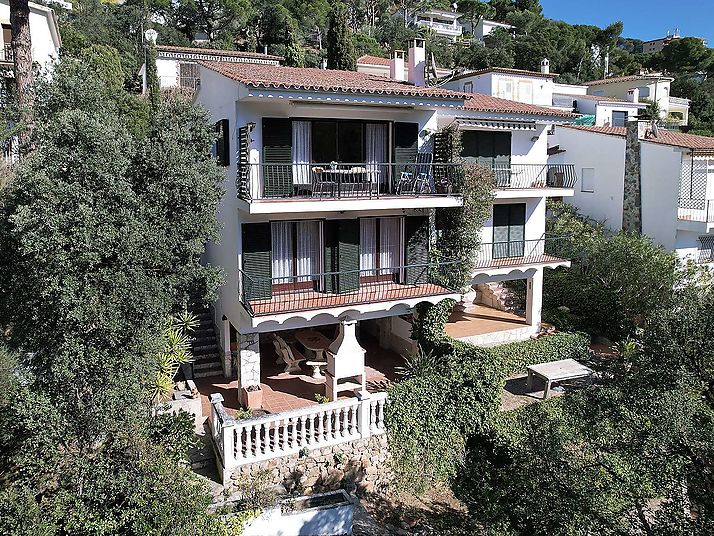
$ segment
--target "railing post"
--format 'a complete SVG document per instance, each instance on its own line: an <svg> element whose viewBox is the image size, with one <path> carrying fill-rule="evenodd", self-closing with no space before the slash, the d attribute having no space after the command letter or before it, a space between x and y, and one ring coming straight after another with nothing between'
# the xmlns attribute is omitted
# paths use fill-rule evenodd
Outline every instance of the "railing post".
<svg viewBox="0 0 714 536"><path fill-rule="evenodd" d="M236 422L234 418L229 416L225 410L222 403L224 399L220 393L215 393L210 395L209 399L212 406L212 417L211 426L213 438L220 458L222 473L222 477L224 484L230 477L230 472L236 465L236 454L234 451L234 436L236 429Z"/></svg>
<svg viewBox="0 0 714 536"><path fill-rule="evenodd" d="M357 397L359 401L357 424L358 424L358 431L360 438L365 439L371 436L371 421L370 417L371 399L370 393L366 391L357 391Z"/></svg>

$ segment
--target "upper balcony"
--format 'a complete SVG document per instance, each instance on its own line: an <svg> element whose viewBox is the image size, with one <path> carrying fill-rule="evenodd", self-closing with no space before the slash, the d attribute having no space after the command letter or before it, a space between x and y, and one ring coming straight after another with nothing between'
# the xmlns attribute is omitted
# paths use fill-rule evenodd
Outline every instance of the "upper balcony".
<svg viewBox="0 0 714 536"><path fill-rule="evenodd" d="M379 163L375 162L341 163L311 163L301 162L242 164L238 171L238 197L246 203L245 209L254 214L279 213L296 213L318 211L406 208L456 207L462 204L463 169L459 164L434 163L425 158L418 158L416 163Z"/></svg>
<svg viewBox="0 0 714 536"><path fill-rule="evenodd" d="M677 215L680 225L684 226L688 230L707 233L714 229L714 200L701 199L679 198L678 203L678 211Z"/></svg>
<svg viewBox="0 0 714 536"><path fill-rule="evenodd" d="M572 242L571 237L561 236L544 236L534 240L523 240L513 239L505 241L482 243L476 253L474 275L483 274L507 274L514 270L524 271L530 268L539 267L555 268L561 266L571 266L568 257L568 247Z"/></svg>
<svg viewBox="0 0 714 536"><path fill-rule="evenodd" d="M517 197L530 197L534 195L556 196L557 197L574 195L574 188L577 181L577 173L573 164L529 164L495 163L490 166L495 174L497 192L495 196L504 198ZM518 195L514 195L516 190L521 190Z"/></svg>

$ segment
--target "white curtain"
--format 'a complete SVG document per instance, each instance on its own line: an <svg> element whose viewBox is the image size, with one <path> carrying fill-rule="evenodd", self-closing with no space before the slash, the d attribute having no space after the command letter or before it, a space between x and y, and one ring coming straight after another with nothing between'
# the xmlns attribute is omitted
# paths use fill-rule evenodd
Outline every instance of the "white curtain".
<svg viewBox="0 0 714 536"><path fill-rule="evenodd" d="M381 274L388 274L397 272L400 265L401 257L400 253L401 218L397 217L390 217L388 218L380 218L380 252L379 250L380 260Z"/></svg>
<svg viewBox="0 0 714 536"><path fill-rule="evenodd" d="M272 248L272 275L274 283L287 283L291 282L293 259L293 222L271 222Z"/></svg>
<svg viewBox="0 0 714 536"><path fill-rule="evenodd" d="M376 267L376 218L360 218L360 270L371 270L368 272L362 272L361 276L369 276L376 275L374 271Z"/></svg>
<svg viewBox="0 0 714 536"><path fill-rule="evenodd" d="M366 134L366 156L368 175L371 183L387 184L388 178L387 167L383 165L387 162L388 158L387 152L388 136L388 129L386 124L378 123L367 123L365 132Z"/></svg>
<svg viewBox="0 0 714 536"><path fill-rule="evenodd" d="M298 281L308 281L316 278L306 277L311 275L318 274L322 272L320 265L320 222L316 221L301 221L296 223L297 229L297 276L304 276L298 277Z"/></svg>
<svg viewBox="0 0 714 536"><path fill-rule="evenodd" d="M307 121L292 121L292 150L293 172L293 184L311 184L310 164L311 160L311 150L312 146L311 139L311 122Z"/></svg>

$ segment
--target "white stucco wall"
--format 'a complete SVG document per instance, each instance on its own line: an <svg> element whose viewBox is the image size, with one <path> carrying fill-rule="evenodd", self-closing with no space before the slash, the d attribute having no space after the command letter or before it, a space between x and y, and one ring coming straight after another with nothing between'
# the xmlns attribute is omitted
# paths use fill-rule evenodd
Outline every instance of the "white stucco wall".
<svg viewBox="0 0 714 536"><path fill-rule="evenodd" d="M547 152L548 142L548 136L547 134L548 126L538 124L535 131L516 131L512 132L511 141L511 160L512 164L545 164L548 160ZM537 137L536 141L532 140Z"/></svg>
<svg viewBox="0 0 714 536"><path fill-rule="evenodd" d="M677 234L677 214L679 185L681 170L681 152L674 147L651 143L644 141L640 143L642 168L641 172L642 190L642 230L644 234L650 237L657 243L670 250L675 249Z"/></svg>
<svg viewBox="0 0 714 536"><path fill-rule="evenodd" d="M666 117L669 110L670 80L651 81L643 80L634 80L632 81L617 82L599 85L589 86L588 94L595 95L601 95L623 99L627 99L629 90L635 88L640 88L647 87L649 91L649 96L645 96L640 91L640 100L644 99L655 100L659 103L662 117Z"/></svg>
<svg viewBox="0 0 714 536"><path fill-rule="evenodd" d="M501 98L507 98L507 96L501 93L502 82L510 82L513 88L510 100L545 106L552 106L552 101L554 84L553 79L536 76L518 75L488 72L482 74L464 77L452 81L445 84L445 88L457 91L469 91L467 83L473 83L472 91ZM533 88L530 99L521 84L527 84Z"/></svg>
<svg viewBox="0 0 714 536"><path fill-rule="evenodd" d="M61 42L57 26L56 18L52 9L30 2L30 33L32 45L32 60L43 68L49 68L57 58ZM0 22L3 24L10 24L10 13L9 0L0 0ZM9 43L2 43L3 37L4 36L0 35L0 45L9 45Z"/></svg>
<svg viewBox="0 0 714 536"><path fill-rule="evenodd" d="M179 84L179 62L177 59L169 58L159 58L156 60L157 76L159 80L160 87L163 88L177 87Z"/></svg>
<svg viewBox="0 0 714 536"><path fill-rule="evenodd" d="M625 138L578 130L570 128L556 127L556 134L551 138L550 145L558 145L566 152L549 157L549 163L571 163L575 165L576 171L580 179L575 188L575 194L568 202L574 205L584 214L604 223L609 229L620 230L622 226L622 215L625 157ZM582 168L594 168L594 192L583 192Z"/></svg>

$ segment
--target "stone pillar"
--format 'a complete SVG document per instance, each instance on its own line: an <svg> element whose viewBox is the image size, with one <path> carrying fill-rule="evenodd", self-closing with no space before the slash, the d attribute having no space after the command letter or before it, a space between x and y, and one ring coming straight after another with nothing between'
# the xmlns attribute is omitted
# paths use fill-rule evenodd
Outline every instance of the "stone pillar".
<svg viewBox="0 0 714 536"><path fill-rule="evenodd" d="M539 330L541 325L542 306L543 296L543 269L539 269L533 276L527 279L527 293L526 316L527 323Z"/></svg>
<svg viewBox="0 0 714 536"><path fill-rule="evenodd" d="M259 334L254 333L250 334L240 334L239 337L240 348L239 353L239 361L240 365L239 372L239 384L240 388L256 385L260 385L260 374L261 358L259 344Z"/></svg>
<svg viewBox="0 0 714 536"><path fill-rule="evenodd" d="M220 336L222 355L222 363L225 378L231 378L232 372L232 363L230 341L230 321L224 318L221 325Z"/></svg>
<svg viewBox="0 0 714 536"><path fill-rule="evenodd" d="M627 124L623 200L622 230L642 233L641 177L640 127L638 120L630 120Z"/></svg>

